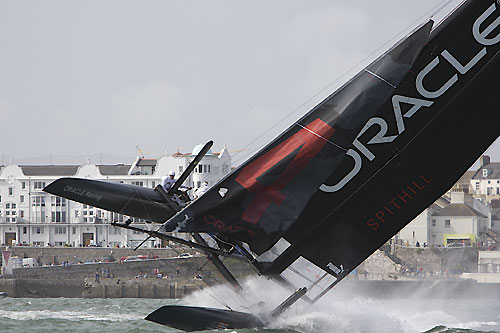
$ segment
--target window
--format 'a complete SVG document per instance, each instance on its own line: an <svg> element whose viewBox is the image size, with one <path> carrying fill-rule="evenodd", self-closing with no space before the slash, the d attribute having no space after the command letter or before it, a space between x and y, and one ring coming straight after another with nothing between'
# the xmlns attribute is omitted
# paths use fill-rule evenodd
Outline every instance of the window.
<svg viewBox="0 0 500 333"><path fill-rule="evenodd" d="M111 220L114 222L123 222L124 220L124 216L122 214L114 213L116 212L111 212Z"/></svg>
<svg viewBox="0 0 500 333"><path fill-rule="evenodd" d="M57 241L54 243L56 247L62 247L66 244L63 242Z"/></svg>
<svg viewBox="0 0 500 333"><path fill-rule="evenodd" d="M42 247L44 246L44 242L42 241L35 241L34 240L33 245L37 247Z"/></svg>
<svg viewBox="0 0 500 333"><path fill-rule="evenodd" d="M52 198L51 196L51 205L54 206L59 207L66 206L67 199L56 196L53 196Z"/></svg>
<svg viewBox="0 0 500 333"><path fill-rule="evenodd" d="M69 214L67 210L67 199L56 196L52 196L51 199L51 221L54 222L66 222L66 218Z"/></svg>
<svg viewBox="0 0 500 333"><path fill-rule="evenodd" d="M37 181L39 182L34 182L34 189L37 190L42 190L45 186L46 183L45 182Z"/></svg>
<svg viewBox="0 0 500 333"><path fill-rule="evenodd" d="M434 219L432 219L432 226L435 227L436 225L436 220Z"/></svg>
<svg viewBox="0 0 500 333"><path fill-rule="evenodd" d="M27 228L25 225L23 228L23 234L27 234Z"/></svg>
<svg viewBox="0 0 500 333"><path fill-rule="evenodd" d="M44 227L33 227L32 229L32 233L35 234L43 234L44 232Z"/></svg>
<svg viewBox="0 0 500 333"><path fill-rule="evenodd" d="M222 167L222 171L224 175L228 173L229 173L229 169L228 165L224 164Z"/></svg>
<svg viewBox="0 0 500 333"><path fill-rule="evenodd" d="M198 173L210 173L211 171L211 165L203 164L199 164L197 168L195 168L195 171Z"/></svg>
<svg viewBox="0 0 500 333"><path fill-rule="evenodd" d="M45 196L33 196L32 199L32 207L34 222L45 222L46 220L45 200Z"/></svg>
<svg viewBox="0 0 500 333"><path fill-rule="evenodd" d="M21 189L24 190L26 189L26 182L22 181L24 182L21 182Z"/></svg>
<svg viewBox="0 0 500 333"><path fill-rule="evenodd" d="M55 234L66 234L66 227L56 227L55 230Z"/></svg>
<svg viewBox="0 0 500 333"><path fill-rule="evenodd" d="M135 181L131 182L132 185L141 186L143 186L143 181Z"/></svg>
<svg viewBox="0 0 500 333"><path fill-rule="evenodd" d="M16 217L17 213L16 208L16 203L6 203L5 205L4 216L6 217L5 220L7 222L16 222Z"/></svg>
<svg viewBox="0 0 500 333"><path fill-rule="evenodd" d="M156 181L152 181L151 185L152 183L152 188L155 188L156 183L154 182Z"/></svg>
<svg viewBox="0 0 500 333"><path fill-rule="evenodd" d="M22 218L24 218L24 210L20 210L19 212L19 216Z"/></svg>
<svg viewBox="0 0 500 333"><path fill-rule="evenodd" d="M72 227L72 234L76 234L76 227Z"/></svg>
<svg viewBox="0 0 500 333"><path fill-rule="evenodd" d="M488 184L491 184L491 180L488 180Z"/></svg>
<svg viewBox="0 0 500 333"><path fill-rule="evenodd" d="M24 195L20 195L20 203L24 203Z"/></svg>
<svg viewBox="0 0 500 333"><path fill-rule="evenodd" d="M13 187L9 187L8 190L8 194L9 196L13 196L14 190L13 192Z"/></svg>
<svg viewBox="0 0 500 333"><path fill-rule="evenodd" d="M43 196L33 196L32 201L32 206L45 206L45 197Z"/></svg>
<svg viewBox="0 0 500 333"><path fill-rule="evenodd" d="M53 211L51 214L51 221L57 223L66 222L66 212L64 211Z"/></svg>
<svg viewBox="0 0 500 333"><path fill-rule="evenodd" d="M488 170L486 169L482 169L482 173L483 177L487 177L488 175Z"/></svg>
<svg viewBox="0 0 500 333"><path fill-rule="evenodd" d="M94 207L86 205L83 205L83 211L82 213L84 217L83 218L83 222L88 222L92 223L94 221L94 217L90 217L94 215Z"/></svg>
<svg viewBox="0 0 500 333"><path fill-rule="evenodd" d="M451 221L449 220L445 220L445 227L447 228L451 227Z"/></svg>
<svg viewBox="0 0 500 333"><path fill-rule="evenodd" d="M183 171L183 166L179 166L178 168L180 175Z"/></svg>

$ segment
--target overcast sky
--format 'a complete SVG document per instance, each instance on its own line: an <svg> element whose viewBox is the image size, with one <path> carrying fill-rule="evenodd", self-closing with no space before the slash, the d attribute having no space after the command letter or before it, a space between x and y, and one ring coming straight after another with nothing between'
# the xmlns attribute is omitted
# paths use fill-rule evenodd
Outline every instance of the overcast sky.
<svg viewBox="0 0 500 333"><path fill-rule="evenodd" d="M211 139L215 141L214 151L219 151L224 144L231 150L251 148L233 156L236 162L274 137L398 39L427 18L444 0L381 0L377 1L327 0L177 1L103 1L34 1L0 0L0 136L2 160L12 157L21 162L29 157L40 157L48 163L47 156L88 156L103 153L105 164L107 156L123 156L129 164L137 156L136 145L150 157L158 157L167 152L190 152L194 146ZM500 149L489 149L494 160L500 160ZM458 4L458 0L451 2L438 18Z"/></svg>

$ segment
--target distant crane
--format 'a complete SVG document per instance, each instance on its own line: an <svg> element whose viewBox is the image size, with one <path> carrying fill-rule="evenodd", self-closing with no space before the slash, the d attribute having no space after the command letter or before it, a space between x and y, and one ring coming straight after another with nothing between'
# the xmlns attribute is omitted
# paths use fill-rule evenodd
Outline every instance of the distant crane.
<svg viewBox="0 0 500 333"><path fill-rule="evenodd" d="M240 149L230 150L229 153L237 153L243 151L250 150L250 148L242 148Z"/></svg>
<svg viewBox="0 0 500 333"><path fill-rule="evenodd" d="M136 146L136 148L140 158L144 159L145 158L145 154L150 154L149 152L145 152L138 146Z"/></svg>

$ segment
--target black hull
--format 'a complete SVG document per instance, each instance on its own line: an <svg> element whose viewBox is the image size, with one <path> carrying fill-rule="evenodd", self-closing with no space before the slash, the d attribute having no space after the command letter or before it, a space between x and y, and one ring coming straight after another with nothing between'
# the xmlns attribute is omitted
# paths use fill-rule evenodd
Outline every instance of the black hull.
<svg viewBox="0 0 500 333"><path fill-rule="evenodd" d="M157 191L153 189L144 187L124 184L76 178L60 178L44 188L44 191L56 195L78 202L125 215L131 216L153 222L163 222L174 215L177 209L163 196Z"/></svg>
<svg viewBox="0 0 500 333"><path fill-rule="evenodd" d="M264 326L264 323L254 316L250 314L241 312L218 309L184 306L163 306L148 315L145 319L159 324L187 331L197 331L219 329L257 328Z"/></svg>

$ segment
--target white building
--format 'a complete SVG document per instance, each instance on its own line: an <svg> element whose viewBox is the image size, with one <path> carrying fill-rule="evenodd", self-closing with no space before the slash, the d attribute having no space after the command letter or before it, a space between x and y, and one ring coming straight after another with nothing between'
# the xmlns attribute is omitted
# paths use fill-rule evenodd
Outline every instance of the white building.
<svg viewBox="0 0 500 333"><path fill-rule="evenodd" d="M434 244L453 245L453 244L469 246L487 243L486 234L487 230L491 227L491 213L489 207L477 200L467 193L461 192L455 192L451 191L451 204L435 212L431 219L429 228L430 238L429 244Z"/></svg>
<svg viewBox="0 0 500 333"><path fill-rule="evenodd" d="M177 179L204 145L199 145L193 149L193 153L183 154L178 152L170 156L165 155L157 160L138 158L130 165L119 164L115 165L97 165L88 163L84 165L19 165L11 164L0 167L0 244L7 245L64 246L66 244L73 246L82 246L93 244L104 246L135 246L145 238L144 234L111 226L111 221L124 222L128 217L54 196L42 191L45 186L60 177L73 177L130 184L154 188L170 170L175 170ZM184 184L196 190L206 180L211 187L231 171L231 158L227 149L223 148L220 153L208 152ZM142 227L153 228L156 226L139 220L133 220ZM159 244L159 239L153 239L143 246L151 247Z"/></svg>
<svg viewBox="0 0 500 333"><path fill-rule="evenodd" d="M490 208L479 200L475 199L462 188L455 188L450 193L450 201L443 197L438 200L418 216L397 234L397 239L400 243L415 246L417 242L422 245L424 244L439 246L461 245L470 246L480 244L486 245L489 241L487 234L492 226L492 216Z"/></svg>
<svg viewBox="0 0 500 333"><path fill-rule="evenodd" d="M494 199L500 199L500 163L496 162L491 162L489 156L482 156L480 159L480 166L478 170L472 175L470 182L474 192L477 196L482 198L489 202Z"/></svg>

